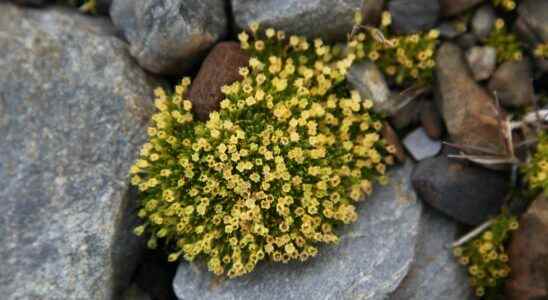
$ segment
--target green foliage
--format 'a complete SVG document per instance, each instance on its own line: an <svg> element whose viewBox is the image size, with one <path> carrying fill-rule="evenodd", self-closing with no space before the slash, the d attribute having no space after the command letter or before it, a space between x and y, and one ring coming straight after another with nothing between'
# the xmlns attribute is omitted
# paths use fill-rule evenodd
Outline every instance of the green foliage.
<svg viewBox="0 0 548 300"><path fill-rule="evenodd" d="M466 266L468 271L470 284L474 289L477 296L481 298L492 299L497 295L505 280L508 276L510 272L510 268L507 263L509 259L504 247L504 242L510 237L510 231L517 229L519 225L516 218L503 215L500 215L483 234L461 246L453 249L453 253L458 260L460 264Z"/></svg>
<svg viewBox="0 0 548 300"><path fill-rule="evenodd" d="M495 23L495 27L487 39L485 44L492 47L496 49L497 61L499 63L512 60L521 60L523 56L523 51L520 43L516 35L507 31L505 23L503 19L497 19Z"/></svg>
<svg viewBox="0 0 548 300"><path fill-rule="evenodd" d="M82 12L95 14L96 12L96 0L60 0L61 3L67 5L78 7Z"/></svg>
<svg viewBox="0 0 548 300"><path fill-rule="evenodd" d="M523 170L526 175L526 179L529 184L530 188L534 190L539 190L543 191L548 194L548 133L544 132L539 135L539 139L535 154L532 158L528 163L524 165Z"/></svg>
<svg viewBox="0 0 548 300"><path fill-rule="evenodd" d="M534 55L539 58L546 59L548 59L548 41L547 43L539 44L535 47L534 51Z"/></svg>
<svg viewBox="0 0 548 300"><path fill-rule="evenodd" d="M427 33L419 33L408 35L397 35L392 32L390 27L391 23L391 14L386 10L382 15L382 20L379 28L374 28L365 26L361 26L362 20L358 15L356 19L357 26L365 29L363 32L357 33L349 43L349 48L351 52L355 53L357 59L368 59L376 63L379 68L383 71L385 75L394 80L397 85L404 86L414 83L425 84L430 84L433 78L433 70L435 66L435 62L433 57L438 40L439 34L438 30L431 30Z"/></svg>
<svg viewBox="0 0 548 300"><path fill-rule="evenodd" d="M380 138L381 120L369 110L374 102L360 99L359 94L346 88L344 76L356 55L339 56L319 39L311 44L303 37L291 36L287 42L284 32L267 29L263 40L257 35L258 25L252 24L252 37L246 33L239 34L241 46L252 54L248 67L240 68L240 74L244 79L223 87L222 91L226 98L221 102L219 111L212 112L207 123L193 121L190 100L183 99L191 80L186 77L171 95L157 88L155 104L159 112L152 117L153 124L148 130L149 140L142 148L140 158L131 169L131 181L141 191L141 208L138 213L143 223L134 230L137 235L148 234L148 247L155 248L162 238L170 250L169 260L174 261L183 256L188 262L203 257L212 272L235 277L251 272L259 261L269 258L276 262L303 261L316 255L319 243L334 243L338 240L334 227L354 222L358 217L355 208L358 202L371 192L375 180L386 184L385 167L393 162L392 154L395 149Z"/></svg>
<svg viewBox="0 0 548 300"><path fill-rule="evenodd" d="M515 9L517 0L493 0L491 1L494 7L499 7L506 11L511 11Z"/></svg>

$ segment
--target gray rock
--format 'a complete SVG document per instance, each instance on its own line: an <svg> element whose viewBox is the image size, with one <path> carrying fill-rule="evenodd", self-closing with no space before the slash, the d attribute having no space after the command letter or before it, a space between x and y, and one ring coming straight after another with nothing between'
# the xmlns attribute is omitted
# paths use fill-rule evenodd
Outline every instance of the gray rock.
<svg viewBox="0 0 548 300"><path fill-rule="evenodd" d="M437 94L438 106L445 122L447 130L452 141L461 145L485 149L494 153L505 153L506 149L500 138L501 134L498 119L505 117L505 112L497 107L492 96L474 80L465 60L461 49L454 44L446 42L437 50L436 58Z"/></svg>
<svg viewBox="0 0 548 300"><path fill-rule="evenodd" d="M130 51L142 67L151 72L164 75L179 75L188 71L192 67L198 64L212 46L227 33L227 21L224 0L195 1L191 0L113 0L110 10L112 21L130 43Z"/></svg>
<svg viewBox="0 0 548 300"><path fill-rule="evenodd" d="M499 214L509 188L508 179L504 173L493 171L458 160L448 158L445 154L440 156L423 160L418 163L412 174L412 184L420 198L438 210L460 222L471 225L477 225L491 217Z"/></svg>
<svg viewBox="0 0 548 300"><path fill-rule="evenodd" d="M521 24L516 29L521 32L520 27L525 27L522 28L533 33L538 42L548 42L548 1L542 0L526 0L519 3L518 10L519 15L518 22Z"/></svg>
<svg viewBox="0 0 548 300"><path fill-rule="evenodd" d="M415 160L419 161L429 157L432 157L436 155L441 151L442 145L440 141L431 139L427 134L424 128L420 127L410 133L403 139L403 143L405 147L409 152Z"/></svg>
<svg viewBox="0 0 548 300"><path fill-rule="evenodd" d="M13 2L20 5L35 6L41 6L50 1L48 0L13 0Z"/></svg>
<svg viewBox="0 0 548 300"><path fill-rule="evenodd" d="M435 26L440 14L440 6L438 0L392 0L388 2L388 8L392 16L392 28L398 33L408 34L426 30L433 28Z"/></svg>
<svg viewBox="0 0 548 300"><path fill-rule="evenodd" d="M460 35L456 40L456 41L460 47L464 49L468 49L477 45L478 43L478 38L475 34L468 32Z"/></svg>
<svg viewBox="0 0 548 300"><path fill-rule="evenodd" d="M496 16L495 10L489 5L483 5L475 11L471 21L471 27L473 32L478 38L483 39L487 38L491 32L495 22Z"/></svg>
<svg viewBox="0 0 548 300"><path fill-rule="evenodd" d="M238 29L247 29L251 22L259 22L263 28L272 27L278 30L282 30L288 33L302 35L312 38L320 37L329 41L342 41L346 39L347 35L351 31L354 24L353 17L356 11L360 10L363 0L264 0L260 1L252 0L231 0L232 8L235 24Z"/></svg>
<svg viewBox="0 0 548 300"><path fill-rule="evenodd" d="M485 1L486 0L438 0L440 1L441 11L443 16L452 16L457 15L478 4Z"/></svg>
<svg viewBox="0 0 548 300"><path fill-rule="evenodd" d="M371 99L375 104L372 108L377 112L392 113L395 107L392 99L390 91L386 82L384 76L377 66L373 62L367 61L362 61L352 65L346 76L349 83L352 88L358 90L363 100L364 99Z"/></svg>
<svg viewBox="0 0 548 300"><path fill-rule="evenodd" d="M410 163L392 170L392 183L385 187L378 187L374 194L359 206L360 219L354 224L343 227L339 245L322 247L317 257L305 263L273 264L265 263L258 266L254 272L243 277L230 280L217 280L201 265L181 263L174 281L174 289L179 299L288 299L386 299L388 295L395 290L405 276L413 261L422 207L410 186L409 178L411 167Z"/></svg>
<svg viewBox="0 0 548 300"><path fill-rule="evenodd" d="M151 99L153 86L157 84L140 69L129 55L127 44L113 35L114 30L106 18L84 16L74 10L61 8L40 10L21 9L11 4L1 3L0 8L0 135L0 204L2 211L0 219L0 256L2 260L0 271L0 293L3 299L118 299L134 270L142 244L131 232L135 222L134 207L137 202L128 188L127 174L140 146L146 139L145 129L152 111Z"/></svg>
<svg viewBox="0 0 548 300"><path fill-rule="evenodd" d="M495 69L496 65L496 49L492 47L487 46L481 47L477 46L469 49L466 54L466 58L475 80L479 81L487 79L491 76Z"/></svg>
<svg viewBox="0 0 548 300"><path fill-rule="evenodd" d="M440 33L440 37L447 39L453 39L457 37L462 33L460 32L459 32L455 26L455 25L450 22L442 22L438 27L438 29Z"/></svg>
<svg viewBox="0 0 548 300"><path fill-rule="evenodd" d="M429 207L425 206L423 210L423 215L421 220L419 237L416 249L416 255L415 260L408 274L396 291L389 299L392 300L424 300L429 299L452 300L473 300L475 298L469 285L466 269L459 265L453 256L450 249L446 247L456 240L458 231L458 224L433 210Z"/></svg>
<svg viewBox="0 0 548 300"><path fill-rule="evenodd" d="M534 91L531 65L527 59L523 59L520 61L508 61L499 66L490 81L488 87L491 91L496 92L497 96L503 105L509 107L523 107L532 104L534 99Z"/></svg>

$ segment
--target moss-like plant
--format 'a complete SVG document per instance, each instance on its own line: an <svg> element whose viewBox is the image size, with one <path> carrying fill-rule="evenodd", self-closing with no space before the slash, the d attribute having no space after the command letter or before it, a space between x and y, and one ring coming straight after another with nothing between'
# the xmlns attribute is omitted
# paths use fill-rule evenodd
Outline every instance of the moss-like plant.
<svg viewBox="0 0 548 300"><path fill-rule="evenodd" d="M495 22L494 28L491 33L488 37L485 43L488 46L490 46L496 49L497 62L500 63L507 61L516 60L521 60L523 56L523 52L522 47L516 35L507 31L506 25L504 20L499 18Z"/></svg>
<svg viewBox="0 0 548 300"><path fill-rule="evenodd" d="M534 55L539 58L546 59L548 58L548 41L547 43L539 44L535 47L534 51Z"/></svg>
<svg viewBox="0 0 548 300"><path fill-rule="evenodd" d="M492 0L492 3L494 7L499 7L506 11L511 11L515 9L517 5L516 4L517 0Z"/></svg>
<svg viewBox="0 0 548 300"><path fill-rule="evenodd" d="M391 14L386 10L382 15L381 23L379 28L374 28L366 26L362 26L362 21L359 16L355 18L357 27L365 30L354 35L353 39L349 43L349 50L356 54L357 59L368 59L376 63L386 76L393 79L397 85L404 86L412 83L425 84L429 84L433 78L433 70L435 66L435 62L433 57L438 40L439 32L435 29L425 33L419 33L408 35L397 35L393 33L390 27L391 23Z"/></svg>
<svg viewBox="0 0 548 300"><path fill-rule="evenodd" d="M532 158L528 163L524 165L524 171L526 175L526 180L529 184L530 188L534 190L539 190L543 191L548 194L548 133L544 132L539 135L539 139L536 151Z"/></svg>
<svg viewBox="0 0 548 300"><path fill-rule="evenodd" d="M503 215L496 218L488 229L483 234L459 247L453 248L453 253L460 264L466 266L468 271L470 284L474 289L477 297L488 299L493 299L500 291L501 286L510 273L510 268L507 263L509 259L504 246L505 241L509 238L511 231L516 230L519 226L516 218Z"/></svg>
<svg viewBox="0 0 548 300"><path fill-rule="evenodd" d="M257 32L259 26L253 23L250 35L244 32L239 35L242 47L252 54L249 65L238 70L244 79L222 87L225 98L220 104L220 110L210 113L209 120L204 123L193 120L191 102L184 97L191 80L185 78L172 94L157 88L155 104L159 112L152 117L153 125L148 129L149 141L142 148L140 158L131 169L131 182L141 190L141 208L137 214L144 222L134 230L139 235L146 233L149 237L148 246L155 249L162 238L170 249L169 261L182 257L189 261L202 257L212 272L235 277L251 272L258 262L267 258L277 262L304 261L318 253L318 244L338 242L334 228L357 220L356 204L367 194L371 193L375 181L386 182L385 167L392 163L394 148L380 138L381 121L370 110L374 102L359 97L359 93L346 89L344 76L354 59L354 55L338 56L331 47L318 39L311 43L302 37L292 36L287 39L284 32L268 28L262 40Z"/></svg>

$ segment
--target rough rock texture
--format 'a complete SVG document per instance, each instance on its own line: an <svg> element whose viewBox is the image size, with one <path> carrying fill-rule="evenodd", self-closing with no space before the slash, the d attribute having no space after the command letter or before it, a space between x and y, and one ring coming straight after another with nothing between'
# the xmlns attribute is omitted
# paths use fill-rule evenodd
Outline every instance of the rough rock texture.
<svg viewBox="0 0 548 300"><path fill-rule="evenodd" d="M196 78L194 79L188 95L193 104L193 109L199 120L207 120L210 112L219 108L219 104L223 97L221 90L222 86L243 78L238 73L240 67L248 65L249 55L241 49L239 44L235 42L221 42L215 46L205 59Z"/></svg>
<svg viewBox="0 0 548 300"><path fill-rule="evenodd" d="M272 264L266 263L260 264L252 274L232 280L217 280L201 265L181 263L174 281L174 288L179 299L288 299L386 299L388 294L394 291L405 276L413 261L422 207L411 188L409 178L411 163L391 170L391 184L385 187L378 187L373 195L360 204L358 210L361 216L355 224L342 227L341 238L339 245L324 246L320 250L318 256L305 263L298 262L286 264L276 263Z"/></svg>
<svg viewBox="0 0 548 300"><path fill-rule="evenodd" d="M440 14L440 6L438 0L391 0L388 4L388 9L392 16L392 28L398 33L407 34L427 30L432 28L435 26Z"/></svg>
<svg viewBox="0 0 548 300"><path fill-rule="evenodd" d="M453 16L465 11L466 10L480 3L486 1L484 0L440 0L440 3L442 15L447 16Z"/></svg>
<svg viewBox="0 0 548 300"><path fill-rule="evenodd" d="M519 15L518 22L521 25L517 27L518 31L523 31L522 28L533 33L538 42L548 42L548 1L542 0L526 0L519 3L518 10Z"/></svg>
<svg viewBox="0 0 548 300"><path fill-rule="evenodd" d="M246 29L251 22L259 22L263 28L272 27L278 30L282 30L292 34L304 35L310 38L320 37L329 41L344 41L354 25L353 17L355 12L361 8L363 0L264 0L260 1L252 0L231 0L233 15L237 29Z"/></svg>
<svg viewBox="0 0 548 300"><path fill-rule="evenodd" d="M383 74L375 64L369 61L361 61L352 65L346 76L349 83L352 88L358 90L362 99L371 99L375 104L373 108L376 112L391 113L395 107L391 100L390 91L386 82Z"/></svg>
<svg viewBox="0 0 548 300"><path fill-rule="evenodd" d="M513 235L509 248L510 266L512 270L511 277L507 282L506 287L506 294L509 300L533 300L548 299L548 197L540 195L533 203L528 210L520 219L520 227Z"/></svg>
<svg viewBox="0 0 548 300"><path fill-rule="evenodd" d="M495 92L503 105L509 107L522 107L533 103L534 98L534 94L532 70L530 62L526 59L519 61L508 61L499 66L490 81L488 86L491 91Z"/></svg>
<svg viewBox="0 0 548 300"><path fill-rule="evenodd" d="M491 32L495 22L497 16L495 11L491 5L483 5L475 11L471 21L471 27L473 32L478 38L483 39L487 38Z"/></svg>
<svg viewBox="0 0 548 300"><path fill-rule="evenodd" d="M416 248L416 255L415 260L408 274L396 291L389 299L396 300L473 300L472 290L469 285L466 270L456 262L450 250L446 247L457 239L458 225L453 221L438 213L431 208L427 206L423 208L423 214L421 221L418 242Z"/></svg>
<svg viewBox="0 0 548 300"><path fill-rule="evenodd" d="M444 154L434 158L426 159L419 162L412 173L412 184L420 198L438 210L460 222L471 225L476 225L499 213L509 186L506 176L502 173L490 170L448 158Z"/></svg>
<svg viewBox="0 0 548 300"><path fill-rule="evenodd" d="M396 150L395 154L394 154L398 161L402 162L406 160L406 156L405 151L403 147L397 134L388 122L383 122L383 127L381 131L381 134L383 138L387 141L387 143L394 146Z"/></svg>
<svg viewBox="0 0 548 300"><path fill-rule="evenodd" d="M505 153L505 147L502 143L498 118L504 117L504 112L497 107L493 98L482 87L478 85L472 77L465 61L462 51L458 46L446 42L439 49L436 56L436 69L439 106L448 132L452 141L458 144L486 149L495 153Z"/></svg>
<svg viewBox="0 0 548 300"><path fill-rule="evenodd" d="M429 137L433 139L440 139L442 135L443 131L443 121L436 106L434 102L430 101L424 101L421 107L420 116L421 124L424 129Z"/></svg>
<svg viewBox="0 0 548 300"><path fill-rule="evenodd" d="M40 6L45 4L50 1L48 0L11 0L15 3L21 5L36 6Z"/></svg>
<svg viewBox="0 0 548 300"><path fill-rule="evenodd" d="M478 81L488 79L495 70L496 64L496 49L492 47L487 46L483 47L476 46L469 49L466 54L466 58L469 66L472 72L474 79Z"/></svg>
<svg viewBox="0 0 548 300"><path fill-rule="evenodd" d="M429 157L432 157L439 153L442 147L441 141L431 139L427 134L424 128L420 127L410 133L403 139L403 143L405 147L413 157L416 160L422 160Z"/></svg>
<svg viewBox="0 0 548 300"><path fill-rule="evenodd" d="M192 0L113 0L110 10L112 20L116 26L124 35L130 44L130 52L137 60L141 66L151 72L164 75L181 75L193 66L197 65L214 43L224 36L227 30L227 18L225 14L225 5L223 0L196 1Z"/></svg>
<svg viewBox="0 0 548 300"><path fill-rule="evenodd" d="M114 30L105 18L83 16L75 10L65 9L25 10L4 2L0 6L0 134L0 237L2 264L0 268L0 293L3 299L116 299L129 281L142 245L131 232L134 221L135 195L128 191L127 174L140 146L146 139L145 128L152 110L151 99L154 83L131 59L126 44L111 34Z"/></svg>
<svg viewBox="0 0 548 300"><path fill-rule="evenodd" d="M362 5L362 9L363 23L369 25L376 26L379 24L382 13L384 8L384 0L364 0Z"/></svg>

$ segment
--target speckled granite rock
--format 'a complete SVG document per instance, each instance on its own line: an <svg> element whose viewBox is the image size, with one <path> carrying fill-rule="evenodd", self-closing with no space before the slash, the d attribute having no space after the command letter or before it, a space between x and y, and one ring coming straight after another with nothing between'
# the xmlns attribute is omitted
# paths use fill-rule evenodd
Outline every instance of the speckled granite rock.
<svg viewBox="0 0 548 300"><path fill-rule="evenodd" d="M416 249L416 255L415 260L408 274L396 291L389 299L392 300L424 300L428 299L453 300L471 300L475 299L467 280L466 269L461 267L456 261L447 246L456 240L456 236L458 227L456 223L443 216L426 205L423 209L423 215L421 220L419 237Z"/></svg>
<svg viewBox="0 0 548 300"><path fill-rule="evenodd" d="M398 33L406 34L413 33L430 29L435 26L440 14L440 6L438 0L392 0L388 2L388 8L392 16L392 28Z"/></svg>
<svg viewBox="0 0 548 300"><path fill-rule="evenodd" d="M0 268L0 293L2 299L120 299L120 293L130 279L141 247L139 241L131 232L134 222L132 205L137 202L128 191L127 173L140 145L145 139L145 128L152 110L151 99L154 82L135 64L128 51L127 44L112 35L113 29L107 19L83 16L75 10L57 8L41 10L22 9L3 2L0 6L0 176L0 237L2 264Z"/></svg>
<svg viewBox="0 0 548 300"><path fill-rule="evenodd" d="M273 27L279 30L283 30L289 33L303 35L311 38L320 37L330 41L344 41L354 25L353 18L355 12L361 8L362 0L263 0L259 1L253 0L231 0L232 8L236 27L240 29L246 29L250 23L255 21L260 23L262 27Z"/></svg>
<svg viewBox="0 0 548 300"><path fill-rule="evenodd" d="M395 290L405 276L413 260L422 208L421 203L416 198L409 181L411 164L392 169L392 183L385 187L377 187L376 193L359 206L360 219L355 224L344 227L340 243L335 246L322 247L317 257L305 263L275 264L260 264L253 274L231 280L217 280L201 265L181 263L174 281L174 289L179 299L288 299L385 299L387 295Z"/></svg>
<svg viewBox="0 0 548 300"><path fill-rule="evenodd" d="M181 75L193 66L197 65L215 43L227 33L227 18L225 14L225 4L223 0L196 1L192 0L113 0L110 10L110 14L113 22L122 32L130 44L130 52L137 60L141 66L151 72L164 75Z"/></svg>

